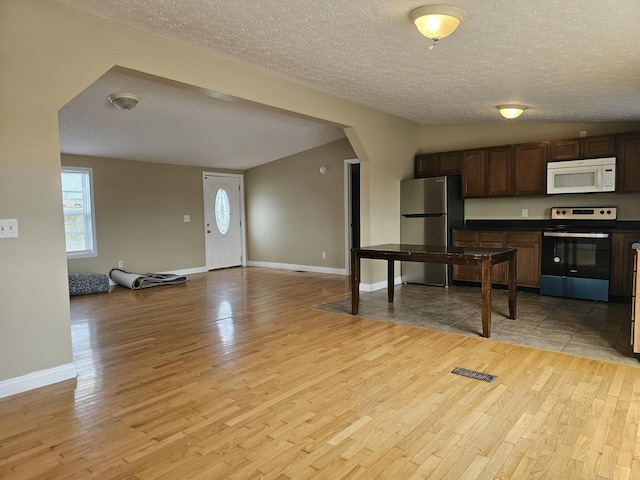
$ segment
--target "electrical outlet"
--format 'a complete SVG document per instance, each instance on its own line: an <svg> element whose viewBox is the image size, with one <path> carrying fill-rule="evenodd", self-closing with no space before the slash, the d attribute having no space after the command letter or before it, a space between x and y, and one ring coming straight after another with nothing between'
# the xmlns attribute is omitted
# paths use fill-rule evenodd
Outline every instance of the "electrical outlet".
<svg viewBox="0 0 640 480"><path fill-rule="evenodd" d="M326 252L322 252L322 259L326 259Z"/></svg>
<svg viewBox="0 0 640 480"><path fill-rule="evenodd" d="M184 215L184 221L185 223L189 223L191 220L191 219L190 215Z"/></svg>
<svg viewBox="0 0 640 480"><path fill-rule="evenodd" d="M524 218L528 217L528 209L522 209L522 217Z"/></svg>
<svg viewBox="0 0 640 480"><path fill-rule="evenodd" d="M0 219L0 238L5 238L18 237L18 223L17 219Z"/></svg>
<svg viewBox="0 0 640 480"><path fill-rule="evenodd" d="M122 268L124 267L124 263L123 260L119 260L118 263L118 268Z"/></svg>

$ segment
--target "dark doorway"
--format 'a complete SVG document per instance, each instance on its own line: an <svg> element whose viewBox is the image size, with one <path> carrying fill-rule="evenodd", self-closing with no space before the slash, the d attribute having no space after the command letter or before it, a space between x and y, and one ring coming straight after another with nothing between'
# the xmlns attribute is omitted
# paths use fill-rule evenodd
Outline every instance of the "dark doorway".
<svg viewBox="0 0 640 480"><path fill-rule="evenodd" d="M350 228L351 232L350 241L352 248L360 248L360 163L349 163L350 175Z"/></svg>

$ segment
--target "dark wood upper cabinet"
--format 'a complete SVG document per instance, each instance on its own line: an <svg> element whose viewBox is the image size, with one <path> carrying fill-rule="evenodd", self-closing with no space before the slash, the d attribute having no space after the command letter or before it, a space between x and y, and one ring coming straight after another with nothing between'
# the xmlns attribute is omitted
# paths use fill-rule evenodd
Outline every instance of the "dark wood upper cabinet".
<svg viewBox="0 0 640 480"><path fill-rule="evenodd" d="M607 135L609 136L587 137L581 138L581 158L592 158L611 157L615 155L615 135Z"/></svg>
<svg viewBox="0 0 640 480"><path fill-rule="evenodd" d="M486 196L486 178L487 172L486 149L478 149L464 151L462 157L462 194L463 198L477 198Z"/></svg>
<svg viewBox="0 0 640 480"><path fill-rule="evenodd" d="M616 154L617 158L617 193L640 193L640 132L633 132L635 133L621 134L617 136L617 150Z"/></svg>
<svg viewBox="0 0 640 480"><path fill-rule="evenodd" d="M421 178L433 176L438 176L436 172L436 154L420 154L415 156L415 178Z"/></svg>
<svg viewBox="0 0 640 480"><path fill-rule="evenodd" d="M512 171L512 146L502 146L500 147L492 147L487 150L487 181L486 190L487 196L513 196L514 186Z"/></svg>
<svg viewBox="0 0 640 480"><path fill-rule="evenodd" d="M419 154L415 156L415 178L420 178L447 175L460 175L462 170L462 152L457 151L451 152L436 153L424 154Z"/></svg>
<svg viewBox="0 0 640 480"><path fill-rule="evenodd" d="M549 153L549 161L559 161L576 159L580 158L580 138L564 140L555 140L550 142Z"/></svg>
<svg viewBox="0 0 640 480"><path fill-rule="evenodd" d="M463 197L468 198L523 196L539 196L546 195L547 162L577 159L602 158L615 156L617 160L617 193L640 193L640 131L620 134L548 141L438 153L420 154L415 156L415 178L446 175L462 175Z"/></svg>
<svg viewBox="0 0 640 480"><path fill-rule="evenodd" d="M514 194L517 196L537 196L546 194L546 164L548 159L549 141L514 145L515 190Z"/></svg>
<svg viewBox="0 0 640 480"><path fill-rule="evenodd" d="M549 151L549 161L558 161L593 158L610 157L615 155L615 135L608 135L606 136L588 137L560 140L554 140L550 142Z"/></svg>
<svg viewBox="0 0 640 480"><path fill-rule="evenodd" d="M460 175L462 171L462 152L458 151L448 152L442 153L438 155L439 166L439 170L441 175Z"/></svg>

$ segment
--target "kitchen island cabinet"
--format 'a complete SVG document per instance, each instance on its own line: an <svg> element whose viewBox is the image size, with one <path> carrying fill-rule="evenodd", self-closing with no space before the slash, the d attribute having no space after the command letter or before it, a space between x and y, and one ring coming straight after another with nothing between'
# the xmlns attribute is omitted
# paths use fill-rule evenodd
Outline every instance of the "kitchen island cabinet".
<svg viewBox="0 0 640 480"><path fill-rule="evenodd" d="M517 270L516 282L517 286L539 288L540 274L540 257L541 235L540 231L507 231L455 229L452 234L454 246L509 248L517 248L516 262ZM453 280L473 282L480 282L480 275L478 270L466 265L454 265L453 272ZM506 285L506 273L503 265L494 265L492 269L492 283Z"/></svg>

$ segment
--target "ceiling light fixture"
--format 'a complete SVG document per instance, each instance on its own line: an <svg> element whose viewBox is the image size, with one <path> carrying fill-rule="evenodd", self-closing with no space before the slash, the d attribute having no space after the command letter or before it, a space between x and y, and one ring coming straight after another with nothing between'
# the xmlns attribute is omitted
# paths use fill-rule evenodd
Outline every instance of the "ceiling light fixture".
<svg viewBox="0 0 640 480"><path fill-rule="evenodd" d="M444 38L452 34L467 17L467 13L463 10L459 8L445 5L428 5L417 8L410 12L410 18L422 35L434 41L434 44L429 48L432 49L440 39Z"/></svg>
<svg viewBox="0 0 640 480"><path fill-rule="evenodd" d="M519 117L528 107L522 105L510 104L505 104L507 105L502 105L496 106L500 112L502 116L508 119L513 119Z"/></svg>
<svg viewBox="0 0 640 480"><path fill-rule="evenodd" d="M118 109L124 111L128 111L134 108L138 103L140 99L137 95L130 93L115 93L108 96L108 101Z"/></svg>

